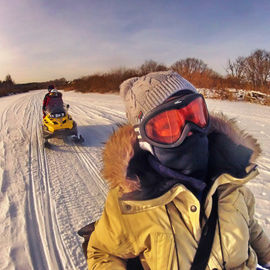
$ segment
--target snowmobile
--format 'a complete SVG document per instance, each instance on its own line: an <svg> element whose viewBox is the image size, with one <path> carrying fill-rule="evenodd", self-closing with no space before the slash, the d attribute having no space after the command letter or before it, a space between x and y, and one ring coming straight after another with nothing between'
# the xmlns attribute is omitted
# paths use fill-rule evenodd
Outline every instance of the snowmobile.
<svg viewBox="0 0 270 270"><path fill-rule="evenodd" d="M53 106L46 108L46 114L42 121L43 137L45 140L45 147L50 147L50 144L48 140L51 138L61 138L65 140L67 137L71 137L72 141L76 143L82 143L84 140L82 136L78 134L77 128L77 124L76 123L68 113L69 104L65 106Z"/></svg>

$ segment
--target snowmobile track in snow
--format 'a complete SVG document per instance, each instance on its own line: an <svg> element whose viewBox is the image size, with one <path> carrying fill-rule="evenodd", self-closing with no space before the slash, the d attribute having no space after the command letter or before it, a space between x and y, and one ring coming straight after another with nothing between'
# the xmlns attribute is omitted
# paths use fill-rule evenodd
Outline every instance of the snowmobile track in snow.
<svg viewBox="0 0 270 270"><path fill-rule="evenodd" d="M41 135L40 123L34 120L31 127L29 127L31 131L29 141L29 188L26 212L28 226L32 229L28 230L29 246L32 255L33 265L38 269L50 269L50 266L57 266L57 269L65 269L62 263L61 255L60 251L65 249L57 245L57 243L63 243L57 239L59 236L59 231L57 228L56 215L54 209L53 203L51 199L49 177L46 156L44 153L43 142ZM28 124L30 123L30 119L36 119L33 115L29 114L29 118ZM37 103L34 103L35 108L33 112L38 111ZM46 230L42 232L42 228L46 228Z"/></svg>
<svg viewBox="0 0 270 270"><path fill-rule="evenodd" d="M96 160L91 155L81 147L76 145L67 145L62 144L55 150L46 150L49 168L49 174L51 177L51 188L52 196L55 201L56 211L60 233L62 236L62 241L69 252L68 256L77 262L76 269L86 269L85 260L81 253L81 240L75 232L80 228L77 224L85 225L90 222L96 220L100 215L104 203L106 192L106 187L99 175L99 168L95 166ZM73 169L71 161L81 165ZM71 222L75 220L77 223Z"/></svg>
<svg viewBox="0 0 270 270"><path fill-rule="evenodd" d="M40 111L39 101L37 103L38 96L32 96L23 110L23 116L25 121L25 125L30 132L29 137L29 156L28 154L29 177L28 192L26 204L26 220L28 229L28 240L32 263L35 269L50 269L52 268L69 270L78 269L86 269L86 263L81 251L81 239L75 232L82 226L99 218L104 203L107 190L107 186L100 176L100 162L98 157L101 152L99 148L88 150L84 146L76 145L73 143L67 144L58 140L52 142L52 149L44 149L41 128L41 120L34 115ZM23 105L15 104L12 110L19 114ZM81 112L79 108L74 106L74 110L80 114ZM74 160L77 165L73 168ZM82 214L81 208L85 210ZM101 117L104 116L101 112Z"/></svg>

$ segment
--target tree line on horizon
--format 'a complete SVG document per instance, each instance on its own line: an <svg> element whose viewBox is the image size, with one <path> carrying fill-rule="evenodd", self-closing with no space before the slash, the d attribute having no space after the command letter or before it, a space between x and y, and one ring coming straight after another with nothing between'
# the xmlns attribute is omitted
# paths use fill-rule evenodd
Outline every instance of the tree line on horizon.
<svg viewBox="0 0 270 270"><path fill-rule="evenodd" d="M118 92L120 84L125 80L132 77L145 75L150 72L172 70L177 72L192 83L198 88L204 88L220 90L231 88L235 89L252 90L259 91L270 94L270 52L258 49L246 57L240 56L233 61L229 59L226 68L227 76L222 76L213 70L202 60L195 58L188 58L179 60L170 66L159 63L153 60L147 60L139 68L118 68L102 74L99 73L79 78L72 81L65 88L68 90L73 90L81 92L98 92L102 93L109 92Z"/></svg>
<svg viewBox="0 0 270 270"><path fill-rule="evenodd" d="M177 72L192 83L198 88L205 88L219 90L221 91L229 88L238 89L259 91L270 95L270 52L262 49L257 49L246 57L242 56L238 57L233 61L229 59L226 68L227 76L222 76L209 67L204 61L196 58L188 58L179 60L169 66L159 63L153 60L147 60L142 65L137 68L122 68L114 69L108 72L95 74L82 77L69 82L64 78L47 82L22 84L15 84L9 74L3 82L0 81L0 96L9 94L11 92L25 92L31 90L47 88L48 84L54 84L58 89L73 90L86 93L91 92L107 93L108 92L119 92L119 86L123 81L132 77L141 76L150 72L172 70Z"/></svg>
<svg viewBox="0 0 270 270"><path fill-rule="evenodd" d="M12 94L18 93L22 93L27 92L32 90L45 89L51 84L55 85L58 88L66 87L67 81L65 78L57 79L44 82L36 82L17 84L15 83L10 74L8 74L3 82L0 79L0 97Z"/></svg>

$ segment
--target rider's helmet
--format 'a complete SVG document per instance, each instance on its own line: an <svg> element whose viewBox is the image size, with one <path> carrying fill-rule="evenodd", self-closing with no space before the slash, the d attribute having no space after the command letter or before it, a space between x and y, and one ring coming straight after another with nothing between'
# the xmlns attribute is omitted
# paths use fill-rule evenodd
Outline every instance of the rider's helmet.
<svg viewBox="0 0 270 270"><path fill-rule="evenodd" d="M50 91L53 90L55 88L54 85L49 85L48 88L48 92L52 92Z"/></svg>
<svg viewBox="0 0 270 270"><path fill-rule="evenodd" d="M50 91L50 95L58 95L58 93L57 89L53 89Z"/></svg>

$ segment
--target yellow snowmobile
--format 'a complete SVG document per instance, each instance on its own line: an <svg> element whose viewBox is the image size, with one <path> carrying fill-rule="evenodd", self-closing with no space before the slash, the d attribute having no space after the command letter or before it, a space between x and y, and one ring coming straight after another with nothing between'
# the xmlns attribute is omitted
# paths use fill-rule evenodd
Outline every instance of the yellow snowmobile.
<svg viewBox="0 0 270 270"><path fill-rule="evenodd" d="M78 136L77 125L76 123L68 113L68 111L69 105L67 105L65 109L63 106L59 107L50 107L46 108L46 114L42 122L43 136L45 140L45 147L49 147L50 145L48 141L48 139L53 138L61 138L65 139L67 137L71 136L71 139L76 143L81 143L84 141L81 135Z"/></svg>

